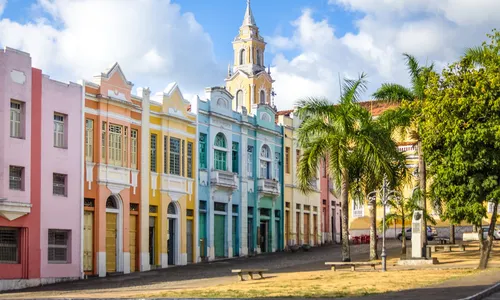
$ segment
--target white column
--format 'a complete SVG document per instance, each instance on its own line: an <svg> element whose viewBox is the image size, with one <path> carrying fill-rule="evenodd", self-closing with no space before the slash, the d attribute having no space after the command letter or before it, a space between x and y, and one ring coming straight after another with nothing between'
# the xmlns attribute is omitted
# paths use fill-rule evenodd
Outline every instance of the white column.
<svg viewBox="0 0 500 300"><path fill-rule="evenodd" d="M252 108L252 106L255 102L255 84L251 84L250 87L250 102L251 102L248 109L250 112Z"/></svg>
<svg viewBox="0 0 500 300"><path fill-rule="evenodd" d="M208 254L208 258L210 261L215 259L214 237L214 197L213 192L214 194L213 188L210 192L210 196L209 200L207 204L208 217L209 238L207 250Z"/></svg>
<svg viewBox="0 0 500 300"><path fill-rule="evenodd" d="M149 133L150 115L150 88L138 89L138 94L142 93L142 101L141 136L141 169L140 173L141 187L141 197L140 212L141 216L140 221L141 238L140 243L140 271L146 271L150 270L149 259L149 191L150 187L149 170L150 159L149 155L150 151Z"/></svg>
<svg viewBox="0 0 500 300"><path fill-rule="evenodd" d="M247 222L248 218L248 198L247 161L247 150L248 146L247 137L247 129L242 128L241 143L241 175L241 197L239 218L240 238L240 255L244 256L248 255L248 243L247 239L248 233L248 226Z"/></svg>
<svg viewBox="0 0 500 300"><path fill-rule="evenodd" d="M227 257L229 258L233 258L232 235L232 195L229 195L229 198L228 203L226 209L227 212L226 225L227 230L225 231L227 232L226 241Z"/></svg>

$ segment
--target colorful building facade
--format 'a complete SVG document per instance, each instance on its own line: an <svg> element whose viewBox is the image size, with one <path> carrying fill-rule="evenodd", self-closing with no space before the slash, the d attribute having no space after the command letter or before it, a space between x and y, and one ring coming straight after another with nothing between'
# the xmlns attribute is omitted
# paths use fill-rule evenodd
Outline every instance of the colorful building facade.
<svg viewBox="0 0 500 300"><path fill-rule="evenodd" d="M293 110L278 112L277 121L283 127L284 133L284 177L285 227L284 231L285 237L285 242L287 247L294 245L306 245L316 246L325 242L322 235L321 224L323 219L321 201L320 203L319 168L315 178L310 183L312 191L305 194L298 189L297 180L298 168L302 150L298 144L297 130L301 122L299 118L293 115Z"/></svg>
<svg viewBox="0 0 500 300"><path fill-rule="evenodd" d="M0 164L0 290L4 290L77 279L82 277L81 255L81 216L82 146L82 87L74 83L63 83L51 79L40 70L32 68L29 54L6 47L0 54Z"/></svg>
<svg viewBox="0 0 500 300"><path fill-rule="evenodd" d="M184 264L198 260L195 245L195 179L196 116L188 111L189 102L184 99L177 84L169 85L165 91L152 96L148 88L139 88L136 95L132 95L132 83L127 80L119 65L115 63L111 68L95 77L93 82L84 81L86 106L85 111L85 152L84 243L83 259L85 272L89 275L105 276L110 273L127 273Z"/></svg>
<svg viewBox="0 0 500 300"><path fill-rule="evenodd" d="M267 104L253 106L254 115L247 114L246 108L242 106L242 114L232 110L233 96L223 87L206 88L208 100L198 100L199 160L199 222L200 254L203 259L210 260L225 257L243 256L253 253L272 252L283 249L282 242L282 179L281 169L282 153L282 129L274 123L275 110Z"/></svg>

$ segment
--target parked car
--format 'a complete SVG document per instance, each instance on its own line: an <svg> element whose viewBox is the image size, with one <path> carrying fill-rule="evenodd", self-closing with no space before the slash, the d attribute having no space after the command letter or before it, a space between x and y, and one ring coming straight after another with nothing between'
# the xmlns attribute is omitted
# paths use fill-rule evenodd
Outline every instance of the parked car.
<svg viewBox="0 0 500 300"><path fill-rule="evenodd" d="M435 227L427 226L427 240L432 241L437 235L437 231ZM412 233L412 229L410 228L409 227L406 231L405 236L406 240L410 240L411 238ZM397 236L397 237L400 241L402 238L402 233L399 233Z"/></svg>
<svg viewBox="0 0 500 300"><path fill-rule="evenodd" d="M493 231L493 236L495 240L499 240L500 238L500 227L496 226L494 232ZM488 234L489 226L483 226L482 229L483 234L483 238L486 239Z"/></svg>

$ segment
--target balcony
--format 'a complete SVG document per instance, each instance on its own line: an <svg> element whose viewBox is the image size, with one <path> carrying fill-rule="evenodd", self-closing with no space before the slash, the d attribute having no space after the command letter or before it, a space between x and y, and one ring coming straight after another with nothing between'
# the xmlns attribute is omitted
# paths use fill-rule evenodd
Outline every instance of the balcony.
<svg viewBox="0 0 500 300"><path fill-rule="evenodd" d="M236 173L228 172L229 171L216 170L212 170L210 176L211 180L211 184L217 186L225 188L236 189L237 189L238 185L237 178L238 178Z"/></svg>
<svg viewBox="0 0 500 300"><path fill-rule="evenodd" d="M279 182L271 179L265 179L262 178L258 179L258 191L261 193L267 194L272 196L276 196L280 195L280 186Z"/></svg>

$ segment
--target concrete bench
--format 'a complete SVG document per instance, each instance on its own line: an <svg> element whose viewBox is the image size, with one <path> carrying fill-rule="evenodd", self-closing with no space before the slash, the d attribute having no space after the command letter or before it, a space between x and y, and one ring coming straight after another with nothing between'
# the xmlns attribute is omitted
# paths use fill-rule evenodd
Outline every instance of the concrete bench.
<svg viewBox="0 0 500 300"><path fill-rule="evenodd" d="M450 240L448 239L450 238L441 238L439 237L434 239L437 243L442 244L448 244Z"/></svg>
<svg viewBox="0 0 500 300"><path fill-rule="evenodd" d="M374 267L377 265L381 265L381 262L325 262L325 265L331 266L331 270L336 271L337 268L342 267L351 267L351 271L355 271L357 266L370 266L374 269L373 270L377 269Z"/></svg>
<svg viewBox="0 0 500 300"><path fill-rule="evenodd" d="M253 275L254 273L258 273L260 276L260 278L264 278L263 275L264 272L268 272L268 269L236 269L232 270L232 273L237 273L241 281L244 281L243 274L243 273L247 273L253 281Z"/></svg>
<svg viewBox="0 0 500 300"><path fill-rule="evenodd" d="M445 244L441 245L427 245L427 247L431 249L432 252L436 252L439 249L443 249L444 252L451 252L453 248L458 248L459 251L465 251L465 246L456 244Z"/></svg>

